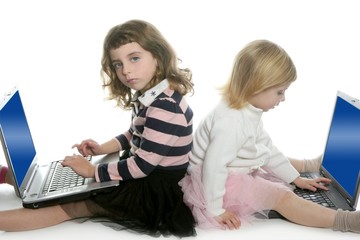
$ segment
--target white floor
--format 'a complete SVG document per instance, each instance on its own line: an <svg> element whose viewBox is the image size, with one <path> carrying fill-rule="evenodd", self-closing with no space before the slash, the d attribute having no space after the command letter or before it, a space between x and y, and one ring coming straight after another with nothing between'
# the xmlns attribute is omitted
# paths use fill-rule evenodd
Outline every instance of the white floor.
<svg viewBox="0 0 360 240"><path fill-rule="evenodd" d="M213 239L219 240L224 239L259 239L259 237L266 237L270 239L307 239L319 239L339 239L343 240L350 239L359 239L359 234L349 233L335 232L329 229L320 229L312 228L296 225L280 219L272 219L270 220L260 220L251 225L243 226L240 230L228 231L209 231L197 230L197 236L193 239L204 239L208 240ZM104 238L109 239L124 239L128 240L135 239L155 239L152 237L146 236L142 236L124 231L116 231L99 223L88 222L80 223L74 221L71 221L49 228L31 231L21 232L0 232L0 240L21 239L49 239L53 240L71 238L75 236L80 236L87 240ZM20 199L17 198L11 186L7 185L0 185L0 210L12 209L22 207ZM174 237L170 237L166 239L177 239Z"/></svg>
<svg viewBox="0 0 360 240"><path fill-rule="evenodd" d="M112 104L104 103L99 74L103 40L107 31L114 25L135 18L143 19L154 24L170 42L183 62L183 67L188 67L194 72L195 94L189 100L195 114L194 127L213 105L217 103L218 93L216 87L221 86L228 77L236 53L248 42L260 38L272 40L284 47L293 59L298 70L298 79L289 90L284 104L264 116L265 125L278 148L291 157L313 157L322 152L337 90L341 90L355 97L359 97L359 84L358 57L360 53L358 26L360 16L358 12L358 0L286 1L281 0L231 1L210 0L205 2L184 0L171 2L162 0L113 1L72 1L18 0L13 1L0 1L0 27L1 31L0 52L0 96L16 84L21 88L29 123L39 152L58 153L61 157L72 144L89 137L93 137L100 142L121 132L129 125L129 116L113 108ZM318 229L299 226L283 220L268 220L245 226L237 231L226 231L206 232L199 230L196 239L246 239L307 239L359 239L359 234L337 232L327 229ZM67 222L54 227L34 231L11 233L0 231L0 240L17 239L65 240L80 235L85 239L152 239L151 237L134 235L126 232L117 232L100 224ZM10 186L0 185L0 210L18 208L22 205ZM0 164L5 160L0 151Z"/></svg>

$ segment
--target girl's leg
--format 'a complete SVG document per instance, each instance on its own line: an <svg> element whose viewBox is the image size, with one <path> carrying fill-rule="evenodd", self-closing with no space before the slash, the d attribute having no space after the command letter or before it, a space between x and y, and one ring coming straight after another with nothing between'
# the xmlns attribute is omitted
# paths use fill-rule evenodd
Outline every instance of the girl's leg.
<svg viewBox="0 0 360 240"><path fill-rule="evenodd" d="M292 192L287 192L284 196L275 207L274 210L278 211L284 217L292 222L307 226L316 227L332 227L335 219L336 211L328 208L323 207L318 204L304 199L298 196Z"/></svg>
<svg viewBox="0 0 360 240"><path fill-rule="evenodd" d="M9 173L8 172L8 168L6 166L0 165L0 184L3 183L11 184L12 186L13 182Z"/></svg>
<svg viewBox="0 0 360 240"><path fill-rule="evenodd" d="M90 217L96 215L94 214L100 215L105 213L103 209L95 204L89 200L85 200L64 204L47 207L36 209L28 209L24 208L12 210L4 211L0 211L0 230L7 231L21 231L38 229L53 226L72 219L84 217Z"/></svg>
<svg viewBox="0 0 360 240"><path fill-rule="evenodd" d="M360 233L360 212L356 212L344 211L340 209L337 212L333 228L334 230L345 231L351 231ZM355 228L354 230L354 226L357 226L356 230Z"/></svg>
<svg viewBox="0 0 360 240"><path fill-rule="evenodd" d="M0 165L0 184L3 183L5 183L5 178L7 174L7 167Z"/></svg>
<svg viewBox="0 0 360 240"><path fill-rule="evenodd" d="M5 231L18 231L31 230L43 228L59 224L63 222L71 219L65 212L59 204L55 206L48 207L37 209L29 209L23 208L11 210L3 211L0 212L0 230Z"/></svg>
<svg viewBox="0 0 360 240"><path fill-rule="evenodd" d="M332 209L324 207L318 204L304 199L298 196L292 192L287 192L284 196L274 208L278 212L287 219L295 223L300 224L305 226L325 228L331 228L335 230L345 231L360 232L360 212L349 212L340 210L336 211Z"/></svg>

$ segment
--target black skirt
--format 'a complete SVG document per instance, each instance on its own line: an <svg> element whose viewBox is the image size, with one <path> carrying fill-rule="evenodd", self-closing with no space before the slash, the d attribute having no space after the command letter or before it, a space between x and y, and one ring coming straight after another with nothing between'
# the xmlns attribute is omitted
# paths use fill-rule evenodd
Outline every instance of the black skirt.
<svg viewBox="0 0 360 240"><path fill-rule="evenodd" d="M121 181L120 185L107 191L99 193L91 197L91 200L105 211L97 211L92 209L95 216L106 217L112 224L117 223L123 228L133 230L136 232L148 234L154 236L165 235L163 236L174 235L180 237L196 236L195 225L195 221L191 211L183 202L183 193L178 183L185 175L187 169L177 170L171 170L155 169L148 177L125 181Z"/></svg>

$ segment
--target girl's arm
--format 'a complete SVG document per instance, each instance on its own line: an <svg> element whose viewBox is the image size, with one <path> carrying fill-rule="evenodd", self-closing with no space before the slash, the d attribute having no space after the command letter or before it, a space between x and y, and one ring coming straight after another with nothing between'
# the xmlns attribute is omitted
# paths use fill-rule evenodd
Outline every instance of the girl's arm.
<svg viewBox="0 0 360 240"><path fill-rule="evenodd" d="M205 197L208 203L208 209L214 216L218 216L224 213L226 211L223 207L223 197L225 193L225 189L228 172L227 165L236 158L238 147L242 145L238 140L240 137L236 128L239 124L233 119L214 119L208 138L210 139L207 149L203 166L203 179Z"/></svg>
<svg viewBox="0 0 360 240"><path fill-rule="evenodd" d="M281 152L276 148L278 147L274 146L270 137L267 132L263 129L262 122L260 127L259 132L258 142L262 144L268 148L269 149L270 157L268 161L265 164L264 168L271 171L271 172L284 181L288 183L290 183L300 176L299 172L296 169L290 162L288 158Z"/></svg>
<svg viewBox="0 0 360 240"><path fill-rule="evenodd" d="M101 153L102 154L107 154L117 152L119 152L121 149L120 143L114 138L100 145Z"/></svg>
<svg viewBox="0 0 360 240"><path fill-rule="evenodd" d="M179 106L180 104L175 101L171 101L167 98L160 98L143 110L147 115L138 117L136 128L140 131L134 135L131 141L134 143L130 157L117 162L106 163L97 165L96 176L96 181L121 180L127 180L145 177L151 173L160 163L162 167L169 167L186 168L188 164L188 154L191 149L192 137L192 113L187 117L190 112ZM131 138L124 138L123 134L121 138L117 138L124 150L126 149L125 142Z"/></svg>
<svg viewBox="0 0 360 240"><path fill-rule="evenodd" d="M311 159L297 159L289 157L288 158L292 164L298 172L318 172L320 169L321 164L322 160L322 155L320 155L315 158Z"/></svg>
<svg viewBox="0 0 360 240"><path fill-rule="evenodd" d="M121 147L119 143L116 139L112 139L102 144L100 144L92 139L85 139L87 140L83 140L80 144L75 144L71 147L73 148L77 148L78 152L83 156L89 156L89 155L93 156L107 154L112 153L116 151L119 151L120 147Z"/></svg>

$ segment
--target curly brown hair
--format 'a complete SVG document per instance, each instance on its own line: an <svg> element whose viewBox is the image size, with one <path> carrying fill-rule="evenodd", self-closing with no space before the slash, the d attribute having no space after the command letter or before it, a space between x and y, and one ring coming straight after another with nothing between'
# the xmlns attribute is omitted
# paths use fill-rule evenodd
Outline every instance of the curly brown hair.
<svg viewBox="0 0 360 240"><path fill-rule="evenodd" d="M116 100L118 106L122 107L124 109L131 109L131 101L133 94L132 89L124 85L118 78L110 57L110 50L118 48L123 45L133 42L137 43L144 49L150 52L157 61L158 65L154 76L150 83L151 88L156 85L164 79L168 80L171 88L183 95L194 91L191 72L188 68L182 69L178 67L179 60L176 55L174 50L157 29L151 24L142 20L131 20L111 28L105 38L103 46L103 53L101 61L102 68L101 70L101 74L103 81L103 88L109 90L109 94L108 99L112 100Z"/></svg>

